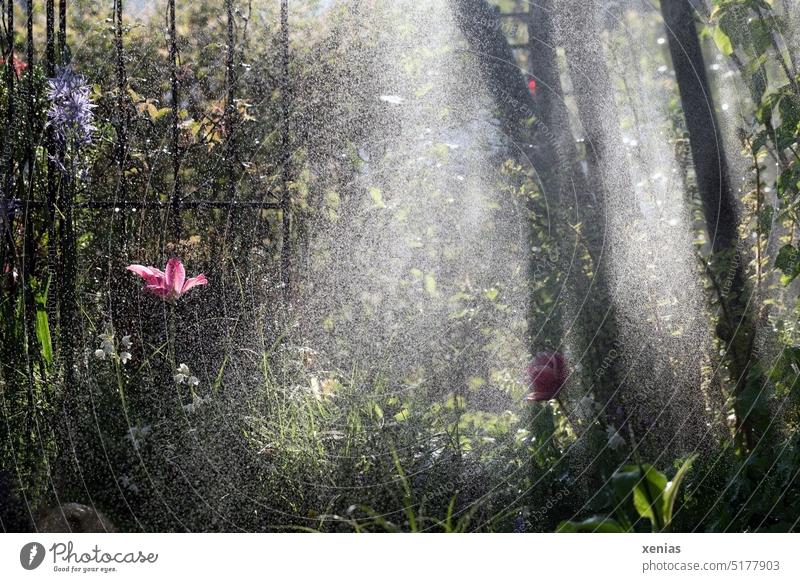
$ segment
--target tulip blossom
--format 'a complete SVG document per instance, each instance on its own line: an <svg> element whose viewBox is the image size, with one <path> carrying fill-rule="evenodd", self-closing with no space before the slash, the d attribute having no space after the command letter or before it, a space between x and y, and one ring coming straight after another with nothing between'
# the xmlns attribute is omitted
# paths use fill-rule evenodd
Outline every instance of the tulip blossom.
<svg viewBox="0 0 800 582"><path fill-rule="evenodd" d="M166 301L173 303L191 289L197 286L209 284L203 273L187 279L185 269L179 258L171 258L168 262L164 271L154 267L132 264L126 268L144 279L146 284L143 290L160 297Z"/></svg>
<svg viewBox="0 0 800 582"><path fill-rule="evenodd" d="M528 367L527 372L530 385L533 391L526 396L528 401L544 401L556 398L566 382L568 374L564 357L559 352L545 352L537 355Z"/></svg>

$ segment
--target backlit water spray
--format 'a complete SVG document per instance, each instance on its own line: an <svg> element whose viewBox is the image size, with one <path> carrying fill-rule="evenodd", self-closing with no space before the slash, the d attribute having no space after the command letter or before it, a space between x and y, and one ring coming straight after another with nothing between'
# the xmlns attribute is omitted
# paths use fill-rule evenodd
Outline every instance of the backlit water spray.
<svg viewBox="0 0 800 582"><path fill-rule="evenodd" d="M312 265L310 296L305 302L304 318L318 317L305 338L328 365L369 367L372 379L386 378L394 392L413 388L438 397L474 389L471 399L491 408L513 407L512 394L518 399L528 350L525 339L527 236L524 213L517 200L502 191L503 178L498 172L505 141L492 116L492 106L479 76L459 47L462 42L447 1L420 2L375 2L365 26L380 42L380 60L368 74L376 76L375 93L362 96L366 108L378 108L377 120L368 139L358 148L357 196L333 202L338 219L312 229L312 255L325 258Z"/></svg>

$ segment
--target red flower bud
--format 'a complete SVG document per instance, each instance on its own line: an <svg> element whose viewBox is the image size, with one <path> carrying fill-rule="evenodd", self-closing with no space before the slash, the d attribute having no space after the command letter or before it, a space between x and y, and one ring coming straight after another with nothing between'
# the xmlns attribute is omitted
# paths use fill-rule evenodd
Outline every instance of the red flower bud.
<svg viewBox="0 0 800 582"><path fill-rule="evenodd" d="M526 396L528 401L544 401L554 399L565 384L568 374L565 358L559 352L544 352L537 355L527 368L529 383L533 391Z"/></svg>

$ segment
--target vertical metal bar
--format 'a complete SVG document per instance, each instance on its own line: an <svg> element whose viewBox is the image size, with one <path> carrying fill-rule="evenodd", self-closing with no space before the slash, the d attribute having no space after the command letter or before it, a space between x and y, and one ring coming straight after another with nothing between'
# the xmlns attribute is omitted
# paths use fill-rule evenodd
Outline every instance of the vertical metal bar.
<svg viewBox="0 0 800 582"><path fill-rule="evenodd" d="M234 201L236 193L236 145L234 131L236 123L235 90L235 67L234 63L235 51L234 21L233 0L226 0L227 22L226 82L226 99L225 126L227 133L227 145L228 201Z"/></svg>
<svg viewBox="0 0 800 582"><path fill-rule="evenodd" d="M281 199L282 221L281 277L286 304L290 304L291 290L291 195L289 187L291 180L290 162L291 158L290 143L290 130L289 121L291 96L290 91L289 66L289 41L288 0L281 0L280 27L281 53L281 67L282 71L280 101L281 109L282 127L280 144L281 152L281 179L282 195Z"/></svg>
<svg viewBox="0 0 800 582"><path fill-rule="evenodd" d="M3 204L1 210L4 214L2 221L4 230L0 245L0 269L4 268L9 253L14 253L14 245L10 206L13 199L14 183L14 161L13 157L14 137L14 127L13 120L15 112L14 91L15 72L14 63L14 0L7 0L5 6L7 10L7 30L5 64L5 74L7 101L5 128L3 132L3 161L2 165L3 177Z"/></svg>
<svg viewBox="0 0 800 582"><path fill-rule="evenodd" d="M14 138L13 123L15 112L15 100L13 99L15 83L15 75L14 28L14 0L7 0L7 31L5 65L6 93L8 97L7 101L4 158L5 182L4 186L6 199L12 198L14 183L14 165L13 154Z"/></svg>
<svg viewBox="0 0 800 582"><path fill-rule="evenodd" d="M65 387L65 404L69 402L76 386L75 367L75 342L80 331L78 326L76 281L77 259L76 255L77 251L74 230L73 214L74 194L74 177L63 172L60 177L60 195L58 201L58 209L60 213L59 244L60 291L59 306L61 355L64 369ZM58 49L61 66L66 66L66 29L67 7L66 0L61 0L59 6L59 26ZM64 157L62 152L57 152L57 156Z"/></svg>
<svg viewBox="0 0 800 582"><path fill-rule="evenodd" d="M51 328L56 327L58 322L58 299L60 291L56 274L56 267L58 263L56 243L57 238L56 219L56 207L58 192L58 169L55 159L57 155L52 130L48 127L45 131L45 145L47 161L47 197L45 203L45 217L48 236L47 247L47 267L49 283L49 291L47 301L48 316ZM45 70L47 77L51 78L55 76L55 0L46 0L46 33ZM54 350L58 350L59 342L56 334L51 334L55 341Z"/></svg>
<svg viewBox="0 0 800 582"><path fill-rule="evenodd" d="M169 51L171 85L172 113L171 150L174 181L171 201L170 222L169 227L172 235L176 240L180 235L180 203L182 187L180 174L181 158L179 138L180 138L179 123L180 98L178 72L178 54L176 32L175 0L169 0L168 5Z"/></svg>
<svg viewBox="0 0 800 582"><path fill-rule="evenodd" d="M65 65L66 49L66 30L67 8L67 4L66 0L60 0L59 5L59 24L58 49L59 65Z"/></svg>
<svg viewBox="0 0 800 582"><path fill-rule="evenodd" d="M117 129L117 145L116 150L117 158L119 194L124 200L127 190L127 183L125 171L127 152L128 110L126 106L126 96L127 82L124 58L123 31L123 0L115 0L114 7L115 33L116 60L118 101L117 105L119 118Z"/></svg>
<svg viewBox="0 0 800 582"><path fill-rule="evenodd" d="M35 150L33 141L34 107L33 67L34 63L33 28L33 0L26 0L26 57L27 63L26 86L26 119L25 156L28 166L28 176L24 206L23 222L24 228L24 251L21 272L25 320L24 325L26 340L27 379L28 383L27 402L28 407L26 437L30 439L28 447L33 448L36 442L36 431L34 427L36 420L36 384L34 378L34 368L37 363L43 381L45 376L45 370L41 351L37 342L35 329L36 307L35 299L31 283L36 267L36 251L34 226L32 222L35 185ZM29 452L32 456L32 467L41 457L41 452L34 453Z"/></svg>

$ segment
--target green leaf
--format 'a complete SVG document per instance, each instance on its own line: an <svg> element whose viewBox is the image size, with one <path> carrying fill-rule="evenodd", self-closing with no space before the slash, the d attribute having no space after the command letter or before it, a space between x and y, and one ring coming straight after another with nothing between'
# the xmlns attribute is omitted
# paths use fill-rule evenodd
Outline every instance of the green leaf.
<svg viewBox="0 0 800 582"><path fill-rule="evenodd" d="M428 294L432 295L436 295L437 290L437 286L436 279L430 273L425 276L425 289Z"/></svg>
<svg viewBox="0 0 800 582"><path fill-rule="evenodd" d="M35 331L37 339L41 347L41 352L44 359L48 365L52 365L53 361L53 351L47 311L43 309L37 309L36 314L36 318Z"/></svg>
<svg viewBox="0 0 800 582"><path fill-rule="evenodd" d="M774 265L784 273L784 283L788 283L795 279L800 273L800 252L797 248L790 244L785 244L778 252Z"/></svg>
<svg viewBox="0 0 800 582"><path fill-rule="evenodd" d="M684 460L673 479L668 483L664 493L664 528L670 527L673 515L675 502L677 498L683 480L686 475L691 469L693 463L696 459L698 455L694 454Z"/></svg>
<svg viewBox="0 0 800 582"><path fill-rule="evenodd" d="M614 473L611 479L613 487L620 501L624 501L632 494L634 507L639 515L651 521L653 531L660 531L664 525L664 501L663 497L667 482L666 476L658 471L650 465L644 464L640 465L629 465Z"/></svg>
<svg viewBox="0 0 800 582"><path fill-rule="evenodd" d="M729 36L726 34L720 26L714 26L711 31L711 35L717 47L724 55L729 56L733 53L733 46Z"/></svg>
<svg viewBox="0 0 800 582"><path fill-rule="evenodd" d="M47 364L52 366L53 362L53 355L52 340L50 331L48 314L46 308L50 282L49 279L42 289L38 281L32 279L31 284L36 290L34 297L36 307L35 320L35 335L41 347L41 354Z"/></svg>
<svg viewBox="0 0 800 582"><path fill-rule="evenodd" d="M652 524L653 531L662 531L665 522L664 509L664 494L667 484L667 479L665 475L649 465L639 465L640 478L634 490L634 505L640 516L648 518Z"/></svg>
<svg viewBox="0 0 800 582"><path fill-rule="evenodd" d="M611 518L604 516L594 516L580 522L568 521L560 523L555 531L558 533L623 533L626 531L618 522Z"/></svg>
<svg viewBox="0 0 800 582"><path fill-rule="evenodd" d="M385 208L386 206L383 200L382 193L380 189L376 187L371 187L369 190L369 194L373 202L373 208Z"/></svg>

